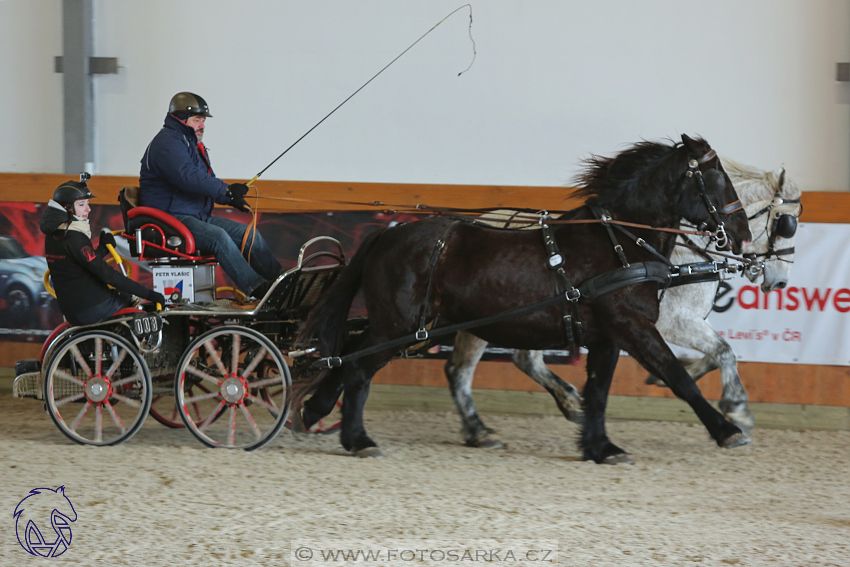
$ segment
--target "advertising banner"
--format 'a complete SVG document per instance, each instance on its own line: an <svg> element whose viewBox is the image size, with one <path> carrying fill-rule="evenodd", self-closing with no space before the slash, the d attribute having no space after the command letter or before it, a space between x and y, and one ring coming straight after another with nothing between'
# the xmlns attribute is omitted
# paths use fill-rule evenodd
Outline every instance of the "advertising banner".
<svg viewBox="0 0 850 567"><path fill-rule="evenodd" d="M784 289L763 293L758 282L754 284L745 278L736 276L721 283L713 311L708 319L716 331L730 343L739 360L760 362L831 365L850 365L850 246L850 226L843 224L800 223L796 236L796 252L788 284Z"/></svg>

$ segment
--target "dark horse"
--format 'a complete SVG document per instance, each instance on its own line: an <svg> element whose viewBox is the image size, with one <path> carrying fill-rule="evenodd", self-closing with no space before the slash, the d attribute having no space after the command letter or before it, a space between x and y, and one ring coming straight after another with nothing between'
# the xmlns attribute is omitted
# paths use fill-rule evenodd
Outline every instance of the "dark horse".
<svg viewBox="0 0 850 567"><path fill-rule="evenodd" d="M469 322L540 302L557 294L555 272L547 268L548 255L539 231L500 230L440 216L377 231L366 238L345 271L310 313L299 339L303 344L317 338L322 355L336 356L372 347L417 331L424 312L440 326ZM581 342L587 349L587 382L584 390L585 416L580 442L584 459L602 463L629 462L626 452L608 440L604 421L608 392L621 349L627 351L648 371L663 378L675 394L690 405L719 446L732 447L748 443L748 438L709 404L654 327L659 311L659 283L644 281L592 299L580 298L570 310L565 301L528 314L475 328L469 332L497 346L525 349L563 348L567 344L565 314L571 312L582 324ZM723 223L736 254L751 237L747 220L731 181L707 141L682 136L682 144L641 142L612 158L592 157L578 180L586 204L560 218L594 219L591 206L606 210L613 220L674 229L682 218L713 231ZM365 432L362 416L372 376L392 359L398 350L390 348L351 360L320 375L302 389L301 395L312 394L297 417L308 427L330 411L343 390L341 444L359 457L381 455L375 443ZM595 276L624 269L606 229L598 223L556 225L554 232L568 282L575 286ZM348 335L344 328L354 296L362 288L368 315L368 328L359 335ZM672 251L676 234L644 228L629 228L666 258ZM618 238L629 262L658 261L657 257L628 239ZM699 180L705 180L701 194Z"/></svg>

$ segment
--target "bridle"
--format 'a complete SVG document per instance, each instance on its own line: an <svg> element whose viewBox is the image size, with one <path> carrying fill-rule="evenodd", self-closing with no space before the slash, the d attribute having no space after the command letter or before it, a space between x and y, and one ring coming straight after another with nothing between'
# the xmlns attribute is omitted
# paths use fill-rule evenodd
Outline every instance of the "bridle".
<svg viewBox="0 0 850 567"><path fill-rule="evenodd" d="M713 237L716 241L716 248L723 249L729 245L729 240L725 230L725 226L720 216L720 212L726 216L744 208L739 199L725 205L719 212L708 195L705 185L702 173L699 166L717 158L716 150L711 149L707 153L700 157L690 159L688 163L688 171L685 173L686 177L696 177L698 190L707 208L710 215L717 225L717 228Z"/></svg>
<svg viewBox="0 0 850 567"><path fill-rule="evenodd" d="M801 199L785 199L779 196L781 189L781 182L773 197L766 206L747 218L751 221L766 214L769 216L765 229L768 236L768 247L766 252L744 254L743 256L752 261L751 269L760 271L765 263L773 258L793 264L793 260L788 260L780 257L795 254L795 247L791 247L775 250L775 242L777 237L788 238L795 236L798 224L797 219L802 215L802 208ZM764 260L755 261L759 258L764 258Z"/></svg>

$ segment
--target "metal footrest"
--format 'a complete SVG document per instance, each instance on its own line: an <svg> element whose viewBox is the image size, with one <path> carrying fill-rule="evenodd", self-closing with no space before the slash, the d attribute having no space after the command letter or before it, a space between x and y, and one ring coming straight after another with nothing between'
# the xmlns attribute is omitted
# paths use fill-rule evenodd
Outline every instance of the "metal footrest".
<svg viewBox="0 0 850 567"><path fill-rule="evenodd" d="M43 389L40 382L40 373L39 371L22 374L16 377L13 384L12 395L16 398L24 398L43 399Z"/></svg>

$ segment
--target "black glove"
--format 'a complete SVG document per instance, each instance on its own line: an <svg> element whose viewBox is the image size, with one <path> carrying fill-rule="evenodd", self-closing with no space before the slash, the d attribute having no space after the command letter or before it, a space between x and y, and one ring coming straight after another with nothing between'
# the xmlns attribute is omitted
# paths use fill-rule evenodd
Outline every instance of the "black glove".
<svg viewBox="0 0 850 567"><path fill-rule="evenodd" d="M243 197L234 195L231 199L230 204L233 207L242 212L249 213L250 209L247 203Z"/></svg>
<svg viewBox="0 0 850 567"><path fill-rule="evenodd" d="M100 235L99 245L104 248L108 244L113 246L113 249L116 245L116 241L114 236L110 233L106 231L102 231Z"/></svg>
<svg viewBox="0 0 850 567"><path fill-rule="evenodd" d="M247 184L242 183L229 184L227 192L233 197L245 197L247 194L249 189Z"/></svg>
<svg viewBox="0 0 850 567"><path fill-rule="evenodd" d="M153 303L159 303L164 308L166 301L164 296L160 293L153 290L150 290L147 296L148 300Z"/></svg>

